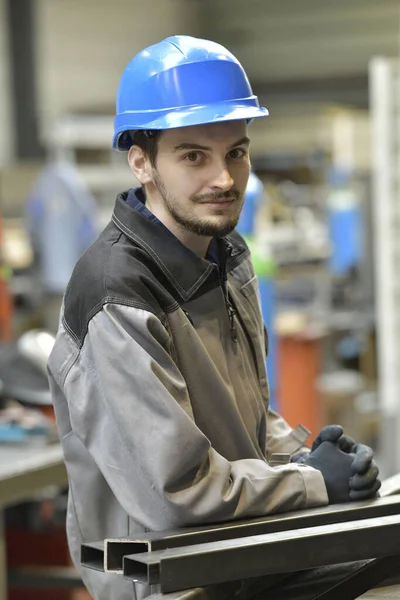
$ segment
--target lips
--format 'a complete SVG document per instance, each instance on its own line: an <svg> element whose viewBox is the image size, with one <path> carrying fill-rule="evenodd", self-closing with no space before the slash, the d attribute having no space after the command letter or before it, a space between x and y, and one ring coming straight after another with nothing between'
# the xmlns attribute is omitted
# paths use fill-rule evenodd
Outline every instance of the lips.
<svg viewBox="0 0 400 600"><path fill-rule="evenodd" d="M203 201L202 204L211 204L215 205L224 204L228 204L234 202L235 198L225 198L227 199L211 200Z"/></svg>

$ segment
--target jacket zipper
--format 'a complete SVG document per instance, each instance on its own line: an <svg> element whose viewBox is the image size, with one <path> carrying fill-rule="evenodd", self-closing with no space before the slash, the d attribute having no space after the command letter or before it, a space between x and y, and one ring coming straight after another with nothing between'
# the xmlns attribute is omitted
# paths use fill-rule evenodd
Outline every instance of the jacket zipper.
<svg viewBox="0 0 400 600"><path fill-rule="evenodd" d="M224 258L223 263L220 270L218 266L220 282L223 293L226 308L228 315L230 325L231 337L233 343L236 348L237 344L237 331L235 321L235 319L237 312L235 308L230 301L228 287L226 271L226 257L232 253L233 247L229 242L225 242L225 249L226 255Z"/></svg>
<svg viewBox="0 0 400 600"><path fill-rule="evenodd" d="M238 312L234 309L243 331L245 335L248 342L249 346L253 359L253 360L258 378L260 378L260 371L257 359L257 355L254 343L252 338L248 331L248 330L239 312Z"/></svg>
<svg viewBox="0 0 400 600"><path fill-rule="evenodd" d="M224 297L225 304L228 315L230 325L231 337L234 344L237 345L237 332L235 320L237 312L230 300L228 288L227 283L227 279L221 281L221 285Z"/></svg>

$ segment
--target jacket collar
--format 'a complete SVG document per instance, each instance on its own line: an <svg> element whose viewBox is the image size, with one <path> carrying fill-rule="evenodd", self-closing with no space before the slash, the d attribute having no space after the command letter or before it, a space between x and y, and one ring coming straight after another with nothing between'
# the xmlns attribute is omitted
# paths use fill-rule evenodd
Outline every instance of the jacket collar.
<svg viewBox="0 0 400 600"><path fill-rule="evenodd" d="M187 301L197 293L203 286L210 287L215 287L220 284L220 275L216 265L196 255L177 239L160 221L149 218L139 205L139 211L132 200L132 190L122 193L117 196L112 219L115 226L122 232L136 245L140 247L153 258L183 300ZM248 255L248 250L243 241L238 234L234 233L222 238L217 238L223 263L225 266L223 276ZM143 205L143 200L137 197L137 201ZM130 198L129 204L127 203L128 193ZM140 194L136 189L136 197Z"/></svg>

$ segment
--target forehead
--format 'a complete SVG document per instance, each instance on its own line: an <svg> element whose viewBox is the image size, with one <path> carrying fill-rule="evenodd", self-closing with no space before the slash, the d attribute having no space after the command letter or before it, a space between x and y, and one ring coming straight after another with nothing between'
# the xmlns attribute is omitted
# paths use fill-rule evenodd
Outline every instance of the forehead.
<svg viewBox="0 0 400 600"><path fill-rule="evenodd" d="M183 143L198 144L202 146L222 146L227 148L247 135L247 125L245 120L238 120L220 123L216 123L165 130L160 137L159 142L159 146L166 148L173 148Z"/></svg>

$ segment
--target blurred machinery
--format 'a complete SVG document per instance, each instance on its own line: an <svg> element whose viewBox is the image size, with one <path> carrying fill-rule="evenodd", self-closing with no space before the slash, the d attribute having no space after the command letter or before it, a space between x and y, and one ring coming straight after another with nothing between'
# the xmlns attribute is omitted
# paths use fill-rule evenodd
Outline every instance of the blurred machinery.
<svg viewBox="0 0 400 600"><path fill-rule="evenodd" d="M301 422L313 432L328 422L341 422L348 432L376 446L377 397L376 392L376 371L374 363L374 334L373 287L371 243L371 206L369 173L353 161L354 132L353 113L335 111L330 117L335 134L331 137L340 139L340 144L332 144L331 153L326 150L300 156L266 154L252 162L265 183L265 190L268 197L268 216L257 221L259 233L276 265L276 304L274 327L277 340L277 400L279 408L292 426Z"/></svg>
<svg viewBox="0 0 400 600"><path fill-rule="evenodd" d="M99 233L98 216L95 198L86 186L77 169L71 163L58 161L45 166L26 202L26 224L35 258L35 265L38 277L37 281L42 286L42 297L48 294L63 294L75 264L82 253L94 240Z"/></svg>
<svg viewBox="0 0 400 600"><path fill-rule="evenodd" d="M126 163L122 164L121 156L111 151L112 118L105 116L83 115L65 115L53 123L43 137L46 153L46 161L26 199L25 224L33 254L33 263L24 271L24 276L31 275L35 281L36 305L42 312L41 326L55 333L58 326L58 316L62 297L76 261L110 219L116 194L122 190L137 184Z"/></svg>

